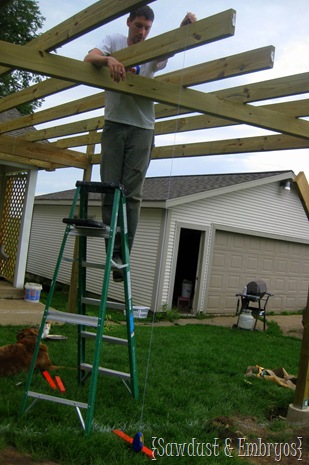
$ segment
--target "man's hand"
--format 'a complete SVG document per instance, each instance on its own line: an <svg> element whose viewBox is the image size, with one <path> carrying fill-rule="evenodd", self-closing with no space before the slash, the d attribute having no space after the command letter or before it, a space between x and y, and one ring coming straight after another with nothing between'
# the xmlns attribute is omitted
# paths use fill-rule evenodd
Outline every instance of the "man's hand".
<svg viewBox="0 0 309 465"><path fill-rule="evenodd" d="M115 82L119 82L126 79L126 71L124 65L117 60L113 57L108 55L104 55L100 49L94 48L88 53L84 59L84 61L91 63L97 67L100 68L104 66L108 66L110 70L110 76Z"/></svg>
<svg viewBox="0 0 309 465"><path fill-rule="evenodd" d="M116 82L119 82L126 79L126 71L124 65L117 60L113 57L108 55L107 60L107 66L109 67L110 71L111 78Z"/></svg>
<svg viewBox="0 0 309 465"><path fill-rule="evenodd" d="M197 21L197 19L194 13L188 12L185 17L182 21L180 25L180 27L187 25L188 25Z"/></svg>

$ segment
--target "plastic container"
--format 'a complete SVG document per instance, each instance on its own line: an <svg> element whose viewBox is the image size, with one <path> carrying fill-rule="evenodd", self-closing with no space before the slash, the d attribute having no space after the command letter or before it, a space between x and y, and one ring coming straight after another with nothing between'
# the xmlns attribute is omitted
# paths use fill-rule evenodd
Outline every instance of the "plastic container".
<svg viewBox="0 0 309 465"><path fill-rule="evenodd" d="M191 297L192 289L192 281L184 280L183 279L182 286L182 292L181 297L189 298Z"/></svg>
<svg viewBox="0 0 309 465"><path fill-rule="evenodd" d="M149 307L135 306L133 308L133 314L134 318L140 319L144 319L147 318L149 310ZM126 311L124 309L124 315L126 315Z"/></svg>
<svg viewBox="0 0 309 465"><path fill-rule="evenodd" d="M25 286L25 296L24 300L30 302L35 303L39 302L40 298L40 294L42 289L42 285L35 283L26 283Z"/></svg>
<svg viewBox="0 0 309 465"><path fill-rule="evenodd" d="M252 315L251 311L245 311L240 314L240 315L238 323L238 327L242 329L249 330L253 330L255 322L255 318Z"/></svg>

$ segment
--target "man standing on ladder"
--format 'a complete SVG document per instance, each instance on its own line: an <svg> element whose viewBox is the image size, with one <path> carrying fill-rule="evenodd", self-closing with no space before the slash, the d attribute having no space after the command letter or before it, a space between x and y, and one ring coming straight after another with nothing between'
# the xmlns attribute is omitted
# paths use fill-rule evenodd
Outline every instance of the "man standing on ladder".
<svg viewBox="0 0 309 465"><path fill-rule="evenodd" d="M106 90L105 99L105 121L101 141L101 181L108 183L120 183L125 187L126 193L129 249L131 251L139 217L142 198L142 190L147 170L151 157L151 151L154 145L154 130L155 118L153 102L143 97L123 94ZM132 45L142 42L147 38L154 20L154 11L148 6L142 6L131 12L127 19L128 33L127 38L123 35L115 33L105 36L98 45L87 54L83 61L89 62L98 67L109 66L111 78L116 82L126 79L126 73L130 72L149 78L153 78L155 72L162 69L166 66L167 60L155 61L135 66L126 70L123 64L113 57L113 53ZM110 224L113 200L112 195L104 193L103 202L103 222L108 225ZM120 237L116 237L113 259L118 265L122 264ZM196 21L195 14L187 13L180 26L186 25ZM113 281L118 282L123 281L123 273L121 269L113 271Z"/></svg>

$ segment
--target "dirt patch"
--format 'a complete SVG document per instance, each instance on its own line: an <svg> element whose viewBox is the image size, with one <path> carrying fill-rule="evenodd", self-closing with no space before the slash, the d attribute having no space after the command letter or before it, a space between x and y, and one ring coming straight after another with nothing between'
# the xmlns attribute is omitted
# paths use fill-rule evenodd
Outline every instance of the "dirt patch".
<svg viewBox="0 0 309 465"><path fill-rule="evenodd" d="M38 462L33 460L30 454L22 453L18 452L15 448L9 447L0 452L0 465L59 465L59 462L43 461Z"/></svg>
<svg viewBox="0 0 309 465"><path fill-rule="evenodd" d="M269 430L268 425L260 424L256 419L251 417L241 418L232 418L221 416L207 422L205 426L206 431L216 431L221 442L229 447L225 452L228 455L242 457L254 465L258 464L265 465L272 463L279 463L282 465L289 465L300 462L304 465L309 465L309 428L305 427L296 429L288 428L280 432L273 432ZM282 419L283 418L279 415L276 420ZM273 414L272 419L276 421Z"/></svg>

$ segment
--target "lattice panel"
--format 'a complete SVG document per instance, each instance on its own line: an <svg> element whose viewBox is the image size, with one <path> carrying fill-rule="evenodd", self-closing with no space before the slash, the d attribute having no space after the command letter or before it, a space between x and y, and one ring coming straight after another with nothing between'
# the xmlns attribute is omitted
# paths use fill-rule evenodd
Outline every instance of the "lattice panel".
<svg viewBox="0 0 309 465"><path fill-rule="evenodd" d="M27 184L27 173L13 173L5 177L5 194L0 229L0 243L4 245L5 251L9 258L8 260L0 260L0 276L4 277L9 281L13 282L15 270L21 223L22 218Z"/></svg>

